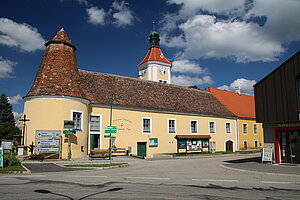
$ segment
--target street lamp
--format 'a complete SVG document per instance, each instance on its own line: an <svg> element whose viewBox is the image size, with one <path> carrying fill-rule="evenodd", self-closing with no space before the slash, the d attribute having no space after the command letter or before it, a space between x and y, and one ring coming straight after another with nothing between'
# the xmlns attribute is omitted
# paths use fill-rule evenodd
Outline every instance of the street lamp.
<svg viewBox="0 0 300 200"><path fill-rule="evenodd" d="M112 136L110 132L109 143L109 159L111 163L112 157ZM117 102L114 98L111 102L110 107L110 126L112 126L112 116L113 104L116 104Z"/></svg>

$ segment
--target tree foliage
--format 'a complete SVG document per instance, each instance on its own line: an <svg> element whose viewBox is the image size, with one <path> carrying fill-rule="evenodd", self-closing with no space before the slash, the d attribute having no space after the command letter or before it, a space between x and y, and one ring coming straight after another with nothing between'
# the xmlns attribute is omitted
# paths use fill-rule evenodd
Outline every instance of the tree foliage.
<svg viewBox="0 0 300 200"><path fill-rule="evenodd" d="M3 122L9 122L13 123L15 122L14 120L14 116L12 112L12 106L9 102L8 98L4 93L0 95L0 123Z"/></svg>
<svg viewBox="0 0 300 200"><path fill-rule="evenodd" d="M14 121L15 123L14 116L12 110L12 106L9 102L8 98L5 94L1 94L0 97L0 140L5 139L9 139L9 140L13 139L13 136L20 133L20 130L16 127Z"/></svg>

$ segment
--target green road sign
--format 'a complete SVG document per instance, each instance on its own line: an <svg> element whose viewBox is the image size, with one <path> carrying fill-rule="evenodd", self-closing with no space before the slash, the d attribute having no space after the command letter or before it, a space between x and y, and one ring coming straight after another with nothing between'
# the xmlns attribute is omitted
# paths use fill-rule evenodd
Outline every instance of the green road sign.
<svg viewBox="0 0 300 200"><path fill-rule="evenodd" d="M111 136L109 135L104 135L104 138L109 138Z"/></svg>
<svg viewBox="0 0 300 200"><path fill-rule="evenodd" d="M4 167L3 158L3 149L4 148L0 147L0 167L4 168L2 167Z"/></svg>
<svg viewBox="0 0 300 200"><path fill-rule="evenodd" d="M117 129L117 127L115 126L106 126L105 129Z"/></svg>
<svg viewBox="0 0 300 200"><path fill-rule="evenodd" d="M113 129L108 129L110 130L105 130L105 133L117 133L117 130Z"/></svg>
<svg viewBox="0 0 300 200"><path fill-rule="evenodd" d="M76 134L76 131L64 130L63 133L66 134Z"/></svg>

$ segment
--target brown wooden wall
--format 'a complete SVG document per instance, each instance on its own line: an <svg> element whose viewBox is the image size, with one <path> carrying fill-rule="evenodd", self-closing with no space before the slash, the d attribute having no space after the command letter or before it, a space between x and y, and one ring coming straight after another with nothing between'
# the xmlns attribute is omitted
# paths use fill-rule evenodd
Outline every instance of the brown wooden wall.
<svg viewBox="0 0 300 200"><path fill-rule="evenodd" d="M299 110L300 112L299 103L299 94L298 90L297 79L300 75L300 51L299 51L284 63L260 81L254 86L255 101L256 111L256 118L257 122L267 123L288 122L295 122L299 121Z"/></svg>

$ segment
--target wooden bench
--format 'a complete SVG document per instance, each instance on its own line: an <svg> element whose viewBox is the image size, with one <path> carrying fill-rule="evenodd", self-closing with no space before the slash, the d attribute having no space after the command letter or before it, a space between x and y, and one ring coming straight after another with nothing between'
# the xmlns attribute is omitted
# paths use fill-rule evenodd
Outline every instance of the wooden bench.
<svg viewBox="0 0 300 200"><path fill-rule="evenodd" d="M91 149L90 152L89 156L91 159L98 158L104 158L109 157L109 149Z"/></svg>
<svg viewBox="0 0 300 200"><path fill-rule="evenodd" d="M126 148L113 148L112 151L112 155L115 156L127 156L128 154L128 150L127 152Z"/></svg>

